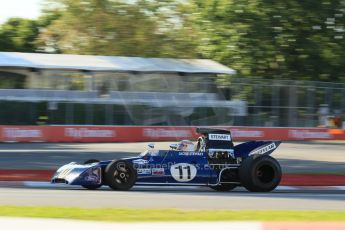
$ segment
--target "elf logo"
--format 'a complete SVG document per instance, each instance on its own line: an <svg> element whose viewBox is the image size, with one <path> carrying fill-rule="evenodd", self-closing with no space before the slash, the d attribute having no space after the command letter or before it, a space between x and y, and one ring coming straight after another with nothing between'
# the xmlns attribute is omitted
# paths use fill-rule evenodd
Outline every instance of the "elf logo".
<svg viewBox="0 0 345 230"><path fill-rule="evenodd" d="M226 141L231 141L231 136L227 134L209 134L209 140L213 140Z"/></svg>

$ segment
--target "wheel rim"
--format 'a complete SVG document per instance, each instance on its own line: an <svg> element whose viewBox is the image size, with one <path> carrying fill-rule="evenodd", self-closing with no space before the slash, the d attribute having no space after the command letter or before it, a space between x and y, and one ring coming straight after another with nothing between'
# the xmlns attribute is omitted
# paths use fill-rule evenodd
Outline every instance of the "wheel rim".
<svg viewBox="0 0 345 230"><path fill-rule="evenodd" d="M264 183L265 184L272 182L275 176L275 172L274 168L268 165L261 165L263 166L259 166L256 171L256 175L260 182Z"/></svg>
<svg viewBox="0 0 345 230"><path fill-rule="evenodd" d="M128 167L124 166L119 166L115 171L113 176L116 183L121 184L126 184L128 181L130 176Z"/></svg>

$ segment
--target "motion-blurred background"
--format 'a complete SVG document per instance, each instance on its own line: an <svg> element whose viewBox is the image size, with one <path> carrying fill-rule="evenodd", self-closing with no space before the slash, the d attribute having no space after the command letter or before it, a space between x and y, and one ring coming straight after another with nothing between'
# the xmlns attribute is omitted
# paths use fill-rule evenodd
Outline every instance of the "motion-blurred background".
<svg viewBox="0 0 345 230"><path fill-rule="evenodd" d="M20 12L15 12L22 18L6 16L12 9L21 9L14 3L4 3L0 29L0 125L142 125L151 126L164 125L173 126L188 125L197 126L202 125L292 127L320 127L343 128L345 101L345 1L339 0L305 1L231 0L61 0L25 1ZM39 53L92 55L86 59L80 56L39 56L21 53ZM27 5L35 5L42 10L33 16L31 9L22 9ZM93 55L139 57L143 58L97 57ZM194 59L212 59L207 62ZM16 54L7 52L21 52Z"/></svg>
<svg viewBox="0 0 345 230"><path fill-rule="evenodd" d="M344 229L345 185L344 155L345 123L345 0L124 0L0 0L0 224L18 230L17 220L9 219L7 226L3 216L42 217L121 221L231 221L318 221L297 227L278 222L279 229L323 229L321 221L342 221L326 227L330 229ZM72 161L81 163L91 159L105 160L136 156L152 141L163 141L156 144L155 149L168 149L172 141L197 139L195 130L197 126L217 126L231 130L234 141L259 140L283 140L274 156L282 165L283 179L277 190L269 194L249 193L240 187L229 193L217 193L208 188L135 187L133 192L112 192L105 186L96 192L67 187L52 186L49 182L56 169ZM65 228L51 222L47 228ZM165 229L176 229L175 225L163 224ZM248 229L278 229L254 227L250 222ZM209 212L195 212L191 218L191 210L209 210ZM74 209L70 207L81 207L93 209ZM262 210L240 212L235 210ZM25 228L32 228L24 221ZM199 224L205 228L212 225Z"/></svg>

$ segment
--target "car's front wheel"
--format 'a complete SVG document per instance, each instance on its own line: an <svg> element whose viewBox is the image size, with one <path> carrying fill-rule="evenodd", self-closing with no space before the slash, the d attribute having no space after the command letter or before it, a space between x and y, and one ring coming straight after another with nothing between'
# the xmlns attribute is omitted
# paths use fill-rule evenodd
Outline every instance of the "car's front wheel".
<svg viewBox="0 0 345 230"><path fill-rule="evenodd" d="M137 173L132 164L131 164L126 161L120 160L118 161L113 161L109 163L105 170L105 180L107 185L111 188L115 190L130 190L135 183L137 178Z"/></svg>

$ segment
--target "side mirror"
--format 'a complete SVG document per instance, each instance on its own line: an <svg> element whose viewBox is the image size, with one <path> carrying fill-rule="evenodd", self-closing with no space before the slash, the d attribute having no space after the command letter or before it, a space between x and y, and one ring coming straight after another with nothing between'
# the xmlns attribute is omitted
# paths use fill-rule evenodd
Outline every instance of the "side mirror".
<svg viewBox="0 0 345 230"><path fill-rule="evenodd" d="M154 143L149 143L148 146L150 149L154 149Z"/></svg>
<svg viewBox="0 0 345 230"><path fill-rule="evenodd" d="M179 144L170 144L170 148L174 150L177 149L178 145Z"/></svg>

